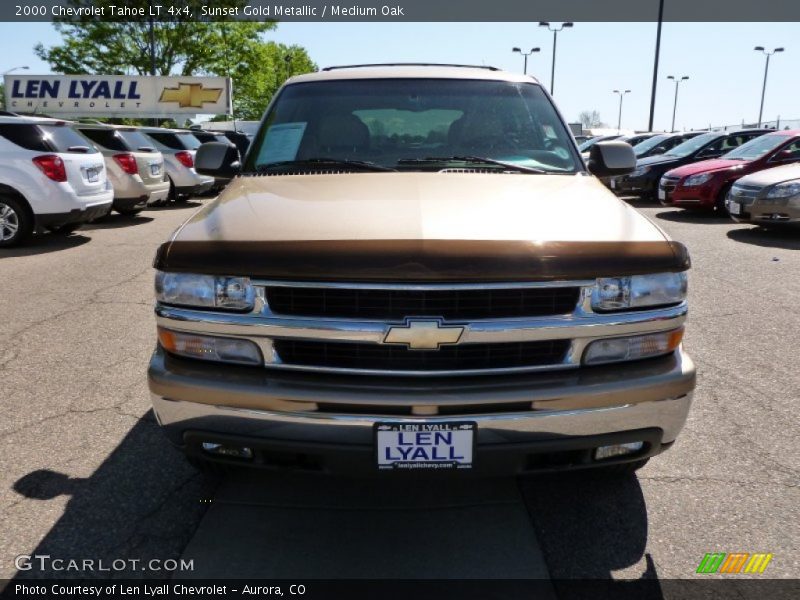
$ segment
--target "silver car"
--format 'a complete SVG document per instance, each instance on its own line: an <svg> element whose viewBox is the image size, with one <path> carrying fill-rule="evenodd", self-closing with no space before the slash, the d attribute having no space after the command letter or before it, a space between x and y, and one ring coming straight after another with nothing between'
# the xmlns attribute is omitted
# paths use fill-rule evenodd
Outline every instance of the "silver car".
<svg viewBox="0 0 800 600"><path fill-rule="evenodd" d="M113 209L124 215L136 215L149 203L163 202L169 194L170 184L165 172L163 155L155 149L151 141L133 127L115 126L92 123L77 123L72 127L92 142L103 155L109 177L114 189Z"/></svg>
<svg viewBox="0 0 800 600"><path fill-rule="evenodd" d="M155 147L164 156L166 173L170 184L169 198L173 200L207 191L214 185L214 177L199 175L194 168L194 158L196 150L202 143L189 131L152 127L143 127L138 130L146 135Z"/></svg>

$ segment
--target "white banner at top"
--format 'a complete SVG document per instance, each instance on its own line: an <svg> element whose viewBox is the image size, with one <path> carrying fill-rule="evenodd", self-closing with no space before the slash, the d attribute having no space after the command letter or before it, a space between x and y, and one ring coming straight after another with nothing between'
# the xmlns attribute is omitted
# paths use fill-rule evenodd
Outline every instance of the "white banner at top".
<svg viewBox="0 0 800 600"><path fill-rule="evenodd" d="M5 108L12 112L41 114L53 116L164 117L179 115L212 114L231 114L231 87L229 78L220 77L82 75L5 75Z"/></svg>

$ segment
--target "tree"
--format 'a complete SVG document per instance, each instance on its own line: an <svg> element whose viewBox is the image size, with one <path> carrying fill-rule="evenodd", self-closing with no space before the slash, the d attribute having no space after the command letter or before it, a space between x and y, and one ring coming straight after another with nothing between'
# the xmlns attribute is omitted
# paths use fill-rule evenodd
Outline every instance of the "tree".
<svg viewBox="0 0 800 600"><path fill-rule="evenodd" d="M198 0L180 0L172 5L188 7L194 16L181 13L167 19L164 14L167 6L162 6L162 18L152 23L155 51L155 75L207 75L232 76L235 113L240 118L258 118L279 85L290 75L317 70L304 48L264 41L261 36L277 27L276 22L226 21L199 21L200 7L208 3ZM54 71L67 74L84 73L118 75L135 74L151 74L150 38L150 23L145 19L118 22L87 17L63 19L53 24L64 40L61 44L48 48L39 43L33 48L38 57L48 62ZM92 5L105 8L105 13L110 14L109 5L122 6L118 0L95 0ZM246 0L216 0L214 7L242 6ZM124 6L144 8L152 4L147 0L129 0ZM85 0L68 0L71 6L85 6Z"/></svg>
<svg viewBox="0 0 800 600"><path fill-rule="evenodd" d="M582 124L584 128L602 127L604 124L601 120L599 112L595 110L590 111L582 111L579 115L578 119Z"/></svg>

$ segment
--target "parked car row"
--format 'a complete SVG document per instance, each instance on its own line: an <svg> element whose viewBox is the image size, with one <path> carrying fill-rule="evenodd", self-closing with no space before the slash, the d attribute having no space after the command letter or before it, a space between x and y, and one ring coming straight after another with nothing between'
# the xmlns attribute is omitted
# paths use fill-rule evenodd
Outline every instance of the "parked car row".
<svg viewBox="0 0 800 600"><path fill-rule="evenodd" d="M149 205L153 206L222 187L213 177L199 175L194 168L194 154L203 141L199 133L188 130L110 125L97 122L74 122L40 117L0 116L0 247L13 246L23 242L38 228L57 233L71 233L85 223L103 216L114 210L125 215L135 215ZM247 148L248 138L237 132L202 132L233 146L243 155Z"/></svg>
<svg viewBox="0 0 800 600"><path fill-rule="evenodd" d="M636 195L657 200L664 205L690 209L725 210L738 222L773 224L800 221L800 130L743 129L729 132L694 132L686 134L667 134L646 140L633 149L638 158L636 169L630 174L610 179L608 185L620 195ZM651 154L671 143L682 136L685 140L661 153Z"/></svg>

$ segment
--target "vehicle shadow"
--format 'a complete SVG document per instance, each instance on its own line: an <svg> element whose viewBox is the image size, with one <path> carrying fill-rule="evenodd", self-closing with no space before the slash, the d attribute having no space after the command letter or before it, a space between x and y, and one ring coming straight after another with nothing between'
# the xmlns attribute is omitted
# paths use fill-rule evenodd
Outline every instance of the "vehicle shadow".
<svg viewBox="0 0 800 600"><path fill-rule="evenodd" d="M518 482L548 566L557 596L571 599L634 598L638 600L660 600L664 597L653 559L646 551L648 532L647 509L639 481L634 475L620 476L606 476L589 472L577 472L570 474L520 478ZM639 579L612 579L613 572L632 568L640 571Z"/></svg>
<svg viewBox="0 0 800 600"><path fill-rule="evenodd" d="M82 227L83 230L108 229L113 229L138 225L149 223L155 219L140 214L131 216L113 213L87 224Z"/></svg>
<svg viewBox="0 0 800 600"><path fill-rule="evenodd" d="M50 566L40 571L37 564L33 569L17 572L16 579L65 578L104 578L115 577L142 578L164 577L164 571L150 571L147 562L151 559L178 559L207 507L200 499L211 497L215 483L200 476L168 442L149 411L137 423L117 447L91 476L84 478L72 478L63 473L46 469L36 470L21 477L13 485L13 490L23 498L38 501L46 501L63 495L70 496L63 514L31 554L65 559L64 566L69 559L94 559L95 570L55 570ZM118 559L140 559L140 564L125 564L123 570L99 571L99 560L107 568Z"/></svg>
<svg viewBox="0 0 800 600"><path fill-rule="evenodd" d="M681 209L675 209L655 214L657 218L669 221L681 223L704 224L728 224L733 225L735 224L727 214L720 214L715 211L708 211Z"/></svg>
<svg viewBox="0 0 800 600"><path fill-rule="evenodd" d="M199 199L192 199L190 200L173 202L169 202L168 204L157 206L148 206L143 210L148 211L159 211L192 208L197 208L203 205L203 202Z"/></svg>
<svg viewBox="0 0 800 600"><path fill-rule="evenodd" d="M91 238L80 234L80 233L69 235L43 233L34 235L25 245L19 247L9 248L0 248L0 259L7 257L20 257L51 253L77 247L89 242Z"/></svg>
<svg viewBox="0 0 800 600"><path fill-rule="evenodd" d="M800 250L800 229L796 228L779 228L767 229L760 227L754 227L750 228L744 228L734 229L727 232L727 237L735 241L764 247L794 250Z"/></svg>

